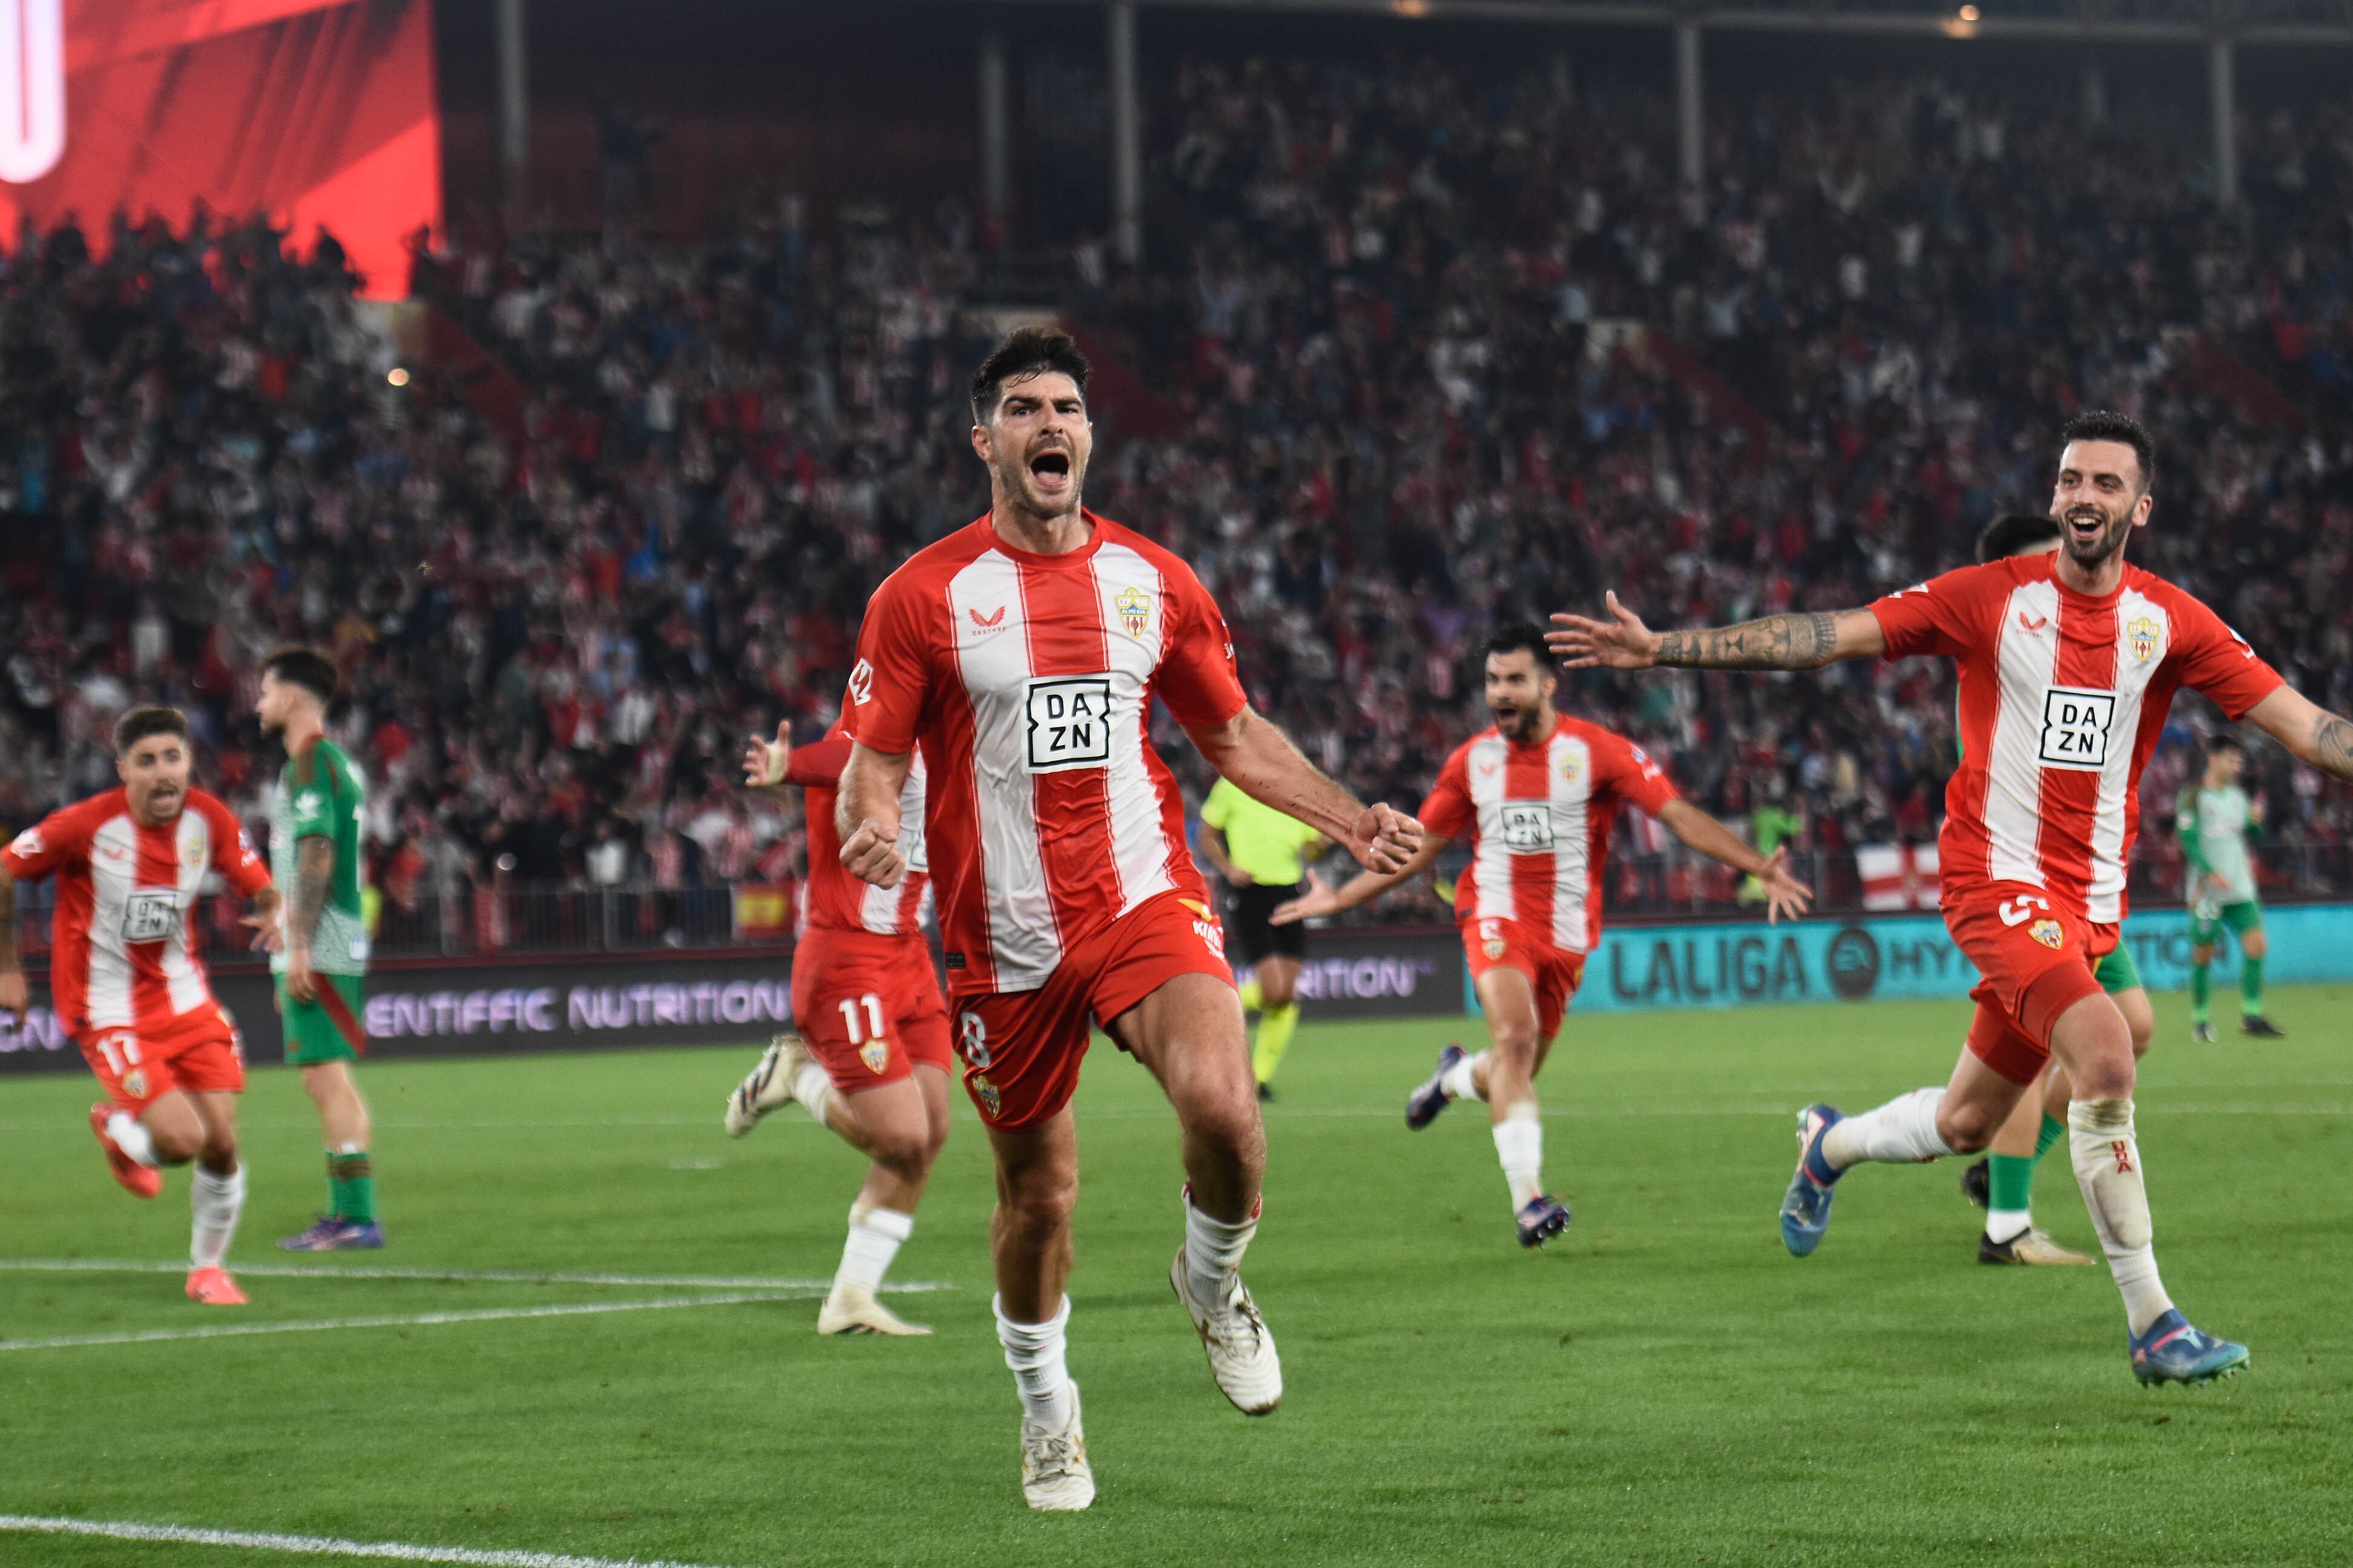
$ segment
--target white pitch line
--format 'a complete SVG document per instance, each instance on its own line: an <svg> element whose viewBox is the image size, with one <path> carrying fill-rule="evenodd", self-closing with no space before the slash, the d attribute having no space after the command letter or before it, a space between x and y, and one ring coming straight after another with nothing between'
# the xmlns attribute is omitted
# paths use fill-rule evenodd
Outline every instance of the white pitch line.
<svg viewBox="0 0 2353 1568"><path fill-rule="evenodd" d="M66 1336L0 1342L0 1352L56 1348L71 1348L355 1329L422 1326L488 1321L543 1318L815 1299L817 1291L786 1292L765 1291L622 1302L604 1302L364 1317L309 1321L216 1324L194 1328L156 1330L102 1335Z"/></svg>
<svg viewBox="0 0 2353 1568"><path fill-rule="evenodd" d="M447 1270L393 1268L317 1268L275 1263L231 1264L233 1275L253 1277L484 1283L607 1285L660 1289L691 1289L801 1291L828 1289L830 1282L825 1279L723 1276L671 1276L516 1270ZM0 1272L185 1273L185 1262L110 1259L0 1258ZM884 1292L923 1292L954 1288L944 1281L889 1282L880 1288Z"/></svg>
<svg viewBox="0 0 2353 1568"><path fill-rule="evenodd" d="M698 1568L691 1564L638 1559L615 1560L563 1553L363 1542L330 1537L211 1530L181 1526L0 1514L0 1532L93 1536L115 1540L222 1546L311 1555L463 1565L467 1568Z"/></svg>

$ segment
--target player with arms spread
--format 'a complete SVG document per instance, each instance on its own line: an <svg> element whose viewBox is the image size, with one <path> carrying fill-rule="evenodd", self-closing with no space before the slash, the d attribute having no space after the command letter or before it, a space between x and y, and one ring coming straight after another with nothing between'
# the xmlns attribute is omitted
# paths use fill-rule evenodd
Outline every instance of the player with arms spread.
<svg viewBox="0 0 2353 1568"><path fill-rule="evenodd" d="M920 759L910 768L900 799L898 853L909 870L895 889L859 882L842 866L834 818L839 781L852 746L840 720L822 741L796 749L783 722L773 743L754 740L744 757L745 784L757 791L804 788L808 876L793 957L792 990L797 1034L780 1034L729 1099L723 1123L731 1136L742 1137L769 1111L794 1100L872 1162L849 1215L849 1234L840 1265L818 1316L820 1334L929 1335L930 1328L903 1321L875 1300L885 1272L913 1229L914 1212L949 1130L947 1081L954 1061L944 1000L922 928L930 891L923 833L925 773Z"/></svg>
<svg viewBox="0 0 2353 1568"><path fill-rule="evenodd" d="M2262 978L2267 948L2247 839L2262 831L2263 811L2240 785L2246 752L2235 736L2224 733L2209 740L2200 780L2183 791L2177 802L2177 829L2187 866L2191 921L2191 985L2193 1037L2202 1042L2212 1042L2210 969L2223 929L2231 931L2240 944L2242 1033L2253 1037L2284 1037L2283 1032L2264 1016Z"/></svg>
<svg viewBox="0 0 2353 1568"><path fill-rule="evenodd" d="M1027 328L1010 334L973 375L973 447L991 472L990 514L917 553L876 591L861 628L849 723L856 743L839 791L843 863L860 879L887 889L905 876L900 800L918 746L929 773L928 845L941 904L949 990L965 1084L992 1140L999 1197L991 1230L999 1336L1021 1394L1023 1491L1034 1509L1084 1509L1094 1490L1064 1346L1078 1147L1070 1102L1093 1021L1156 1076L1183 1128L1185 1236L1170 1280L1203 1342L1216 1384L1246 1414L1271 1412L1282 1394L1276 1346L1238 1273L1258 1218L1265 1145L1239 1002L1208 896L1186 845L1183 796L1150 742L1146 720L1155 694L1219 773L1385 871L1399 868L1419 843L1419 825L1384 805L1367 809L1318 772L1246 702L1219 609L1180 558L1081 505L1092 435L1084 399L1089 366L1066 333Z"/></svg>
<svg viewBox="0 0 2353 1568"><path fill-rule="evenodd" d="M1800 1113L1801 1160L1782 1204L1782 1234L1793 1254L1811 1253L1825 1230L1835 1182L1857 1162L1912 1163L1982 1148L2052 1054L2073 1080L2068 1131L2073 1166L2127 1311L2131 1366L2141 1382L2203 1382L2247 1365L2247 1349L2194 1329L2173 1306L2159 1279L2133 1112L2135 1066L2128 1026L2092 969L2117 942L2142 772L2181 685L2205 692L2233 720L2249 717L2304 762L2353 779L2353 724L2298 695L2200 600L2123 560L2126 541L2154 507L2151 441L2137 420L2097 412L2067 422L2052 509L2064 529L2062 551L1961 569L1858 610L1776 616L1727 628L1656 634L1610 595L1609 622L1559 615L1550 641L1576 665L1813 669L1836 659L1936 654L1958 661L1963 753L1949 789L1940 852L1943 911L1955 942L1980 971L1978 1019L1950 1081L1850 1119L1820 1105Z"/></svg>
<svg viewBox="0 0 2353 1568"><path fill-rule="evenodd" d="M314 648L279 649L265 658L256 711L264 732L280 737L289 755L274 800L271 865L290 911L284 948L272 961L288 1061L299 1067L303 1085L320 1116L328 1182L329 1209L311 1226L277 1244L290 1252L380 1248L385 1239L375 1210L369 1112L352 1074L352 1065L365 1050L364 994L371 944L363 906L364 780L355 763L325 732L325 714L339 680L333 661Z"/></svg>
<svg viewBox="0 0 2353 1568"><path fill-rule="evenodd" d="M1464 951L1492 1044L1475 1058L1451 1043L1439 1055L1436 1073L1408 1098L1407 1127L1425 1128L1456 1098L1485 1100L1490 1106L1493 1139L1523 1247L1537 1247L1570 1225L1569 1206L1544 1190L1542 1127L1535 1084L1581 979L1586 956L1599 940L1608 842L1618 811L1630 803L1650 814L1694 850L1759 879L1768 899L1768 920L1802 914L1812 895L1788 873L1787 849L1760 856L1723 824L1683 800L1657 763L1627 738L1555 709L1557 677L1540 626L1525 623L1498 629L1485 644L1485 693L1495 723L1451 754L1419 816L1425 830L1419 852L1397 871L1363 873L1335 892L1314 879L1311 892L1275 912L1283 924L1350 910L1422 872L1452 839L1470 835L1472 858L1457 886L1456 909Z"/></svg>
<svg viewBox="0 0 2353 1568"><path fill-rule="evenodd" d="M2031 1198L2034 1171L2042 1156L2067 1134L2066 1119L2072 1090L2065 1068L2054 1060L2044 1066L2039 1093L2025 1094L1994 1134L1988 1153L1965 1170L1960 1187L1969 1201L1987 1211L1977 1253L1980 1265L2087 1266L2094 1260L2056 1242L2033 1223ZM2146 1054L2154 1035L2154 1010L2128 946L2120 941L2094 968L2094 975L2126 1021L2136 1059ZM2048 515L2017 512L1999 516L1979 533L1975 554L1979 564L2013 555L2049 554L2060 549L2062 526Z"/></svg>
<svg viewBox="0 0 2353 1568"><path fill-rule="evenodd" d="M0 1007L23 1019L29 993L14 942L16 883L58 877L51 973L52 1005L109 1096L90 1111L92 1127L116 1179L135 1195L152 1199L162 1190L158 1167L195 1162L189 1298L207 1305L242 1305L247 1299L221 1267L247 1192L237 1141L236 1097L243 1088L241 1042L234 1022L212 995L189 924L203 880L216 871L235 893L252 900L256 948L276 944L280 899L228 807L191 785L187 720L176 709L132 709L117 722L114 737L121 786L54 813L0 849Z"/></svg>

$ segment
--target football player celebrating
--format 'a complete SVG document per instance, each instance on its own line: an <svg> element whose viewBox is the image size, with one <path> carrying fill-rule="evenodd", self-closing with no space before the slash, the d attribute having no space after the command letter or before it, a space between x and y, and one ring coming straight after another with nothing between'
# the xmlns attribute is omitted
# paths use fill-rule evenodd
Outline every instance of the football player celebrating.
<svg viewBox="0 0 2353 1568"><path fill-rule="evenodd" d="M238 1157L235 1108L243 1082L240 1037L229 1015L213 997L188 920L206 875L216 871L235 892L252 900L256 948L276 947L280 900L266 868L225 804L191 785L187 720L175 709L147 707L124 713L113 732L121 786L52 814L0 850L0 1007L24 1018L29 992L14 942L14 892L16 882L58 878L50 986L54 1009L109 1097L90 1109L90 1123L116 1180L136 1195L151 1199L161 1192L160 1167L195 1162L188 1298L207 1305L242 1305L247 1299L221 1266L245 1200L246 1180Z"/></svg>
<svg viewBox="0 0 2353 1568"><path fill-rule="evenodd" d="M728 1100L723 1124L731 1136L742 1137L770 1110L795 1100L872 1162L850 1211L845 1253L817 1321L822 1334L924 1335L930 1328L903 1321L875 1299L883 1276L913 1229L914 1212L949 1128L947 1080L954 1061L944 1006L922 926L930 889L923 837L924 774L920 763L911 768L901 796L899 853L910 870L895 889L872 887L853 879L842 866L834 822L838 783L851 745L839 722L822 742L796 749L783 722L773 743L754 740L744 759L746 787L767 792L797 784L806 790L808 879L793 956L792 991L797 1034L779 1035Z"/></svg>
<svg viewBox="0 0 2353 1568"><path fill-rule="evenodd" d="M1279 908L1272 920L1282 925L1353 909L1427 868L1452 838L1471 835L1472 860L1457 885L1455 906L1466 957L1492 1042L1474 1057L1451 1043L1440 1052L1436 1072L1407 1099L1406 1125L1419 1131L1457 1098L1485 1100L1521 1245L1535 1248L1568 1227L1570 1208L1543 1186L1543 1126L1533 1080L1545 1064L1600 931L1608 841L1621 805L1638 805L1696 851L1760 879L1767 896L1769 921L1803 914L1812 894L1788 873L1787 848L1760 856L1722 823L1683 800L1657 763L1626 738L1555 709L1557 677L1540 626L1522 623L1499 629L1485 643L1485 695L1495 723L1452 752L1419 815L1425 830L1419 852L1395 871L1366 871L1335 891L1313 878L1309 893Z"/></svg>
<svg viewBox="0 0 2353 1568"><path fill-rule="evenodd" d="M2043 1068L2038 1093L2025 1094L1994 1134L1987 1155L1965 1169L1961 1184L1965 1196L1987 1213L1977 1252L1981 1265L2088 1266L2092 1259L2056 1242L2033 1223L2031 1197L2034 1171L2044 1153L2064 1137L2071 1087L2064 1068L2052 1060ZM2094 968L2094 975L2127 1023L2136 1060L2146 1053L2154 1035L2154 1011L2128 946L2120 941ZM2053 553L2061 547L2061 524L2047 515L2016 511L1997 517L1978 536L1975 556L1980 564L2012 555Z"/></svg>
<svg viewBox="0 0 2353 1568"><path fill-rule="evenodd" d="M1278 1352L1239 1271L1258 1220L1265 1142L1239 1003L1219 927L1185 840L1183 795L1149 739L1149 705L1156 695L1217 772L1380 869L1397 869L1419 846L1419 825L1386 806L1363 807L1248 707L1219 606L1182 559L1082 505L1092 434L1085 401L1088 364L1066 333L1026 328L1010 334L972 376L973 447L991 474L990 513L913 555L876 591L861 627L849 723L855 743L838 803L844 865L865 881L888 889L903 879L902 793L919 747L929 778L926 834L940 903L956 1047L996 1158L998 1201L991 1229L998 1334L1022 1397L1022 1486L1033 1509L1089 1507L1095 1490L1065 1351L1078 1150L1071 1101L1093 1022L1156 1075L1183 1128L1184 1241L1171 1266L1170 1283L1202 1341L1217 1386L1245 1414L1271 1412L1283 1392Z"/></svg>
<svg viewBox="0 0 2353 1568"><path fill-rule="evenodd" d="M2125 561L2126 542L2154 508L2153 446L2137 420L2091 412L2065 424L2051 510L2064 529L2062 550L1963 568L1856 610L1778 616L1725 628L1656 634L1610 595L1608 622L1558 615L1549 640L1577 666L1812 669L1837 659L1936 655L1958 662L1963 754L1949 785L1940 849L1943 912L1956 943L1980 971L1978 1017L1950 1080L1851 1119L1822 1104L1799 1113L1800 1161L1781 1205L1784 1242L1799 1257L1813 1252L1826 1229L1836 1182L1859 1162L1915 1163L1982 1148L2052 1055L2068 1070L2073 1095L2068 1115L2072 1162L2126 1310L2130 1364L2141 1382L2203 1382L2246 1366L2247 1348L2195 1329L2173 1305L2159 1279L2134 1111L2135 1065L2129 1027L2092 970L2117 944L2143 773L2179 687L2202 690L2233 721L2250 718L2310 766L2353 779L2353 724L2298 695L2201 601Z"/></svg>

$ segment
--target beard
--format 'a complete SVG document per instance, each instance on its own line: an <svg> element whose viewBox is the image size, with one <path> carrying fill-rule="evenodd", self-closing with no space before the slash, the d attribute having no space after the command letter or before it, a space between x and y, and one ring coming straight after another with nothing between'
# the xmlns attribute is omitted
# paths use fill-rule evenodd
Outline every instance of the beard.
<svg viewBox="0 0 2353 1568"><path fill-rule="evenodd" d="M2131 531L2131 510L2112 513L2090 508L2082 508L2059 516L2063 538L2062 548L2068 558L2081 568L2098 569L2121 552ZM2100 531L2088 541L2079 538L2074 529L2080 512L2094 512L2099 519Z"/></svg>

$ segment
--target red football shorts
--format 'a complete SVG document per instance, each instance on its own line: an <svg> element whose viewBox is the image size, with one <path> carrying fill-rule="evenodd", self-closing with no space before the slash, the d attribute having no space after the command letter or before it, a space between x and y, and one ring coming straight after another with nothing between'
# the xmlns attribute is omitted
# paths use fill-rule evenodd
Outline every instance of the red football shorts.
<svg viewBox="0 0 2353 1568"><path fill-rule="evenodd" d="M209 1001L157 1029L111 1028L78 1034L72 1037L113 1104L137 1118L160 1097L175 1089L189 1092L241 1092L244 1086L241 1037L228 1012Z"/></svg>
<svg viewBox="0 0 2353 1568"><path fill-rule="evenodd" d="M1566 952L1553 945L1545 934L1523 921L1501 919L1479 919L1463 921L1460 927L1467 961L1473 984L1491 970L1508 967L1526 975L1535 991L1540 1037L1547 1040L1557 1035L1567 1010L1581 982L1586 955Z"/></svg>
<svg viewBox="0 0 2353 1568"><path fill-rule="evenodd" d="M2116 945L2121 935L2117 924L2093 924L2031 885L1999 883L1957 894L1945 910L1948 931L1982 977L1971 993L1979 1008L1968 1037L1968 1048L1995 1071L2014 1083L2030 1084L2048 1058L2051 1030L2059 1017L2084 997L2103 991L2093 971Z"/></svg>
<svg viewBox="0 0 2353 1568"><path fill-rule="evenodd" d="M1030 992L959 994L955 996L956 1048L965 1059L965 1087L986 1123L1010 1131L1039 1125L1060 1112L1071 1101L1094 1024L1107 1024L1135 1006L1161 986L1184 974L1206 974L1233 984L1217 917L1199 902L1173 891L1149 899L1067 951L1044 986Z"/></svg>
<svg viewBox="0 0 2353 1568"><path fill-rule="evenodd" d="M951 1070L953 1058L945 1008L927 946L920 936L892 936L809 927L795 947L792 973L795 1025L803 1041L839 1090L850 1094L907 1079L917 1065Z"/></svg>

